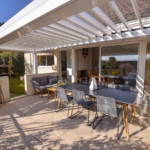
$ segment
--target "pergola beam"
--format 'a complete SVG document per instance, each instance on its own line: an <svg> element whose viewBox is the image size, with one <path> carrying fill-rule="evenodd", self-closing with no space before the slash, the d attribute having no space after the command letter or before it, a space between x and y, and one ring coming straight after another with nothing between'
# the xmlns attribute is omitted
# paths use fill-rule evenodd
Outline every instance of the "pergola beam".
<svg viewBox="0 0 150 150"><path fill-rule="evenodd" d="M68 36L60 34L49 31L42 29L37 31L40 31L45 32L51 35L56 35L60 37L62 37L62 36L66 38L67 39L77 40L81 40L81 38L74 36L70 36L66 35Z"/></svg>
<svg viewBox="0 0 150 150"><path fill-rule="evenodd" d="M82 29L72 24L66 20L63 20L63 21L68 23L78 28L79 29L81 30L79 31L80 30L76 30L67 26L64 25L59 22L53 25L63 28L61 30L57 28L57 29L55 28L57 27L52 27L54 28L57 30L59 30L60 32L64 32L68 34L70 34L74 36L78 36L82 38L80 39L85 39L86 36L86 38L90 37L92 37L87 34L83 33L83 31L87 32L88 33L87 31L83 30Z"/></svg>
<svg viewBox="0 0 150 150"><path fill-rule="evenodd" d="M106 14L99 6L96 7L91 9L92 12L99 18L104 22L106 23L104 24L106 24L113 30L120 35L121 31L120 30L116 25Z"/></svg>
<svg viewBox="0 0 150 150"><path fill-rule="evenodd" d="M112 1L111 1L108 3L109 5L118 17L124 25L128 30L130 32L131 31L131 27L130 27L122 13L114 0Z"/></svg>
<svg viewBox="0 0 150 150"><path fill-rule="evenodd" d="M34 51L30 49L31 50L27 49L21 49L23 48L20 49L16 47L17 48L4 47L0 47L0 51L4 51L4 49L7 51L12 51L25 52L30 52Z"/></svg>
<svg viewBox="0 0 150 150"><path fill-rule="evenodd" d="M71 41L66 41L68 42L61 40L57 40L52 38L48 39L50 38L37 37L36 35L30 35L32 36L27 36L23 38L30 39L32 39L36 41L37 39L37 41L41 41L51 43L64 43L64 42L68 43Z"/></svg>
<svg viewBox="0 0 150 150"><path fill-rule="evenodd" d="M103 35L98 34L94 32L86 27L81 26L81 24L77 23L75 20L74 21L72 17L74 17L76 20L77 18L79 22L79 18L81 23L82 23L82 21L86 23L86 22L81 19L78 17L74 15L75 16L72 16L66 19L65 21L70 22L68 23L72 24L77 27L93 35L94 38L96 34L97 37L103 38ZM88 23L88 25L89 25L89 24ZM91 27L92 27L92 26L91 25ZM93 28L94 28L94 27L93 26Z"/></svg>
<svg viewBox="0 0 150 150"><path fill-rule="evenodd" d="M36 49L39 48L37 49L41 48L45 48L55 46L59 46L64 43L58 43L60 44L56 43L58 44L54 43L56 44L52 43L49 43L49 45L47 41L47 43L41 42L37 40L26 39L22 39L22 40L17 41L17 43L15 43L11 46L20 45L22 46L20 47L25 47L26 48L31 47L35 49L36 47Z"/></svg>
<svg viewBox="0 0 150 150"><path fill-rule="evenodd" d="M141 20L141 16L139 10L138 5L136 0L131 0L132 5L135 12L135 14L137 18L137 19L139 22L142 32L144 32L143 27L142 21Z"/></svg>
<svg viewBox="0 0 150 150"><path fill-rule="evenodd" d="M39 30L38 30L34 33L40 33L51 36L51 37L55 37L61 39L63 38L64 40L75 41L80 39L75 39L70 37L62 36L60 36L56 34L55 35L45 31Z"/></svg>
<svg viewBox="0 0 150 150"><path fill-rule="evenodd" d="M100 22L87 12L86 11L81 13L80 13L76 16L78 17L86 22L98 30L105 34L109 36L111 35L111 33L107 28L107 27Z"/></svg>
<svg viewBox="0 0 150 150"><path fill-rule="evenodd" d="M73 42L75 40L67 40L63 38L54 37L53 35L53 37L43 33L41 33L34 32L30 35L34 35L47 38L47 39L51 39L58 40L66 42Z"/></svg>
<svg viewBox="0 0 150 150"><path fill-rule="evenodd" d="M45 41L47 40L43 41L45 40L40 40L27 37L28 38L25 38L18 41L23 42L25 39L25 41L27 44L31 43L44 45L49 46L58 46L59 43L60 45L64 43L65 42L58 42L54 41L56 42L52 41Z"/></svg>
<svg viewBox="0 0 150 150"><path fill-rule="evenodd" d="M38 41L34 41L30 39L23 39L21 40L20 40L16 43L12 44L12 46L19 45L21 45L23 47L27 45L27 46L31 46L31 47L35 45L40 47L41 46L50 46L52 45L42 42Z"/></svg>

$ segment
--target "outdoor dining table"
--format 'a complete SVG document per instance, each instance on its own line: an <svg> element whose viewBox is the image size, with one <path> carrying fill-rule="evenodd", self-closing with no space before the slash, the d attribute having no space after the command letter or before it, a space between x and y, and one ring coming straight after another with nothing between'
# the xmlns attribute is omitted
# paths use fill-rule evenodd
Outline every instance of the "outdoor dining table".
<svg viewBox="0 0 150 150"><path fill-rule="evenodd" d="M97 90L93 90L93 91L89 89L89 85L85 85L78 83L70 83L68 84L60 86L62 87L67 91L72 91L74 89L83 91L85 94L86 95L92 96L95 97L98 95L106 97L110 97L115 99L117 103L118 102L123 104L124 117L126 130L127 139L128 137L129 139L129 133L128 122L127 109L127 105L130 105L133 113L133 117L137 117L135 115L134 107L133 104L137 96L138 92L136 91L129 90L131 91L118 90L114 88L104 87L98 87L98 89ZM61 102L61 100L59 100L58 107L59 109Z"/></svg>

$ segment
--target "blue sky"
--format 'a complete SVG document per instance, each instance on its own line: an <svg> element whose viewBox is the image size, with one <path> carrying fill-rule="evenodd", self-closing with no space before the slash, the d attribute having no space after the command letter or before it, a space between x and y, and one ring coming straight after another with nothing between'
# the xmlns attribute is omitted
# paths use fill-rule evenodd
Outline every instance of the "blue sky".
<svg viewBox="0 0 150 150"><path fill-rule="evenodd" d="M0 22L6 22L16 14L22 9L34 0L0 0Z"/></svg>
<svg viewBox="0 0 150 150"><path fill-rule="evenodd" d="M119 55L115 56L115 54L113 57L117 58L116 59L116 61L138 61L138 55ZM104 61L108 61L110 59L108 58L112 56L103 56L102 56L102 60Z"/></svg>

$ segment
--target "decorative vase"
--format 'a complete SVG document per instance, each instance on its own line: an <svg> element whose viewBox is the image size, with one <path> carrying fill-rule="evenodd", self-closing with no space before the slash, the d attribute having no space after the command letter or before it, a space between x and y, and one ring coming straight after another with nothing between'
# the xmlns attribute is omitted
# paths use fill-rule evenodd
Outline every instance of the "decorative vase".
<svg viewBox="0 0 150 150"><path fill-rule="evenodd" d="M97 86L95 77L92 77L92 80L90 86L90 90L98 89L97 88Z"/></svg>
<svg viewBox="0 0 150 150"><path fill-rule="evenodd" d="M97 83L95 77L94 78L94 89L97 89Z"/></svg>

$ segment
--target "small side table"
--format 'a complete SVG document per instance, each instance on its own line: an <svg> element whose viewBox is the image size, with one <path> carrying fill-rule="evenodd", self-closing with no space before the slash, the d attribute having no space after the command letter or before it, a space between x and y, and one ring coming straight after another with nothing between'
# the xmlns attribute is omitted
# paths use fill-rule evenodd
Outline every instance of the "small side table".
<svg viewBox="0 0 150 150"><path fill-rule="evenodd" d="M54 87L47 88L48 92L47 100L48 98L49 100L49 93L50 91L55 93L55 102L56 100L56 87L58 86L54 86Z"/></svg>

